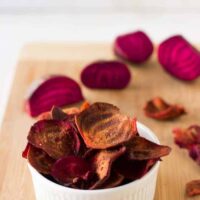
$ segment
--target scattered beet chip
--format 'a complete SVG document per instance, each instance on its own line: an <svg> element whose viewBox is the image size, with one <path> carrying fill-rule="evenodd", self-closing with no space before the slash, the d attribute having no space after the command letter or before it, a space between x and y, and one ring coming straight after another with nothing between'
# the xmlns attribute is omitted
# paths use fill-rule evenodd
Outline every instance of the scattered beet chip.
<svg viewBox="0 0 200 200"><path fill-rule="evenodd" d="M45 174L50 174L52 165L54 164L55 160L52 158L46 153L42 150L35 147L31 145L29 145L28 157L27 157L30 164L39 172Z"/></svg>
<svg viewBox="0 0 200 200"><path fill-rule="evenodd" d="M153 99L149 101L148 101L144 108L145 114L149 117L159 120L168 120L176 118L186 113L183 107L178 105L171 105L165 102L162 98L158 97L157 97Z"/></svg>
<svg viewBox="0 0 200 200"><path fill-rule="evenodd" d="M200 144L196 144L192 145L189 149L189 154L192 159L195 160L198 165L200 165Z"/></svg>
<svg viewBox="0 0 200 200"><path fill-rule="evenodd" d="M33 117L35 117L44 112L49 111L54 106L62 106L82 101L83 100L83 96L82 95L81 90L77 82L70 78L65 76L58 75L56 76L50 76L50 77L39 82L37 82L37 86L33 84L34 88L35 89L31 88L30 94L27 99L26 104L26 111Z"/></svg>
<svg viewBox="0 0 200 200"><path fill-rule="evenodd" d="M129 180L135 180L140 178L146 174L149 170L156 162L157 161L156 159L144 160L129 160L124 156L120 158L114 163L114 164L113 168L120 174L125 178Z"/></svg>
<svg viewBox="0 0 200 200"><path fill-rule="evenodd" d="M186 194L191 197L193 196L200 195L200 180L195 180L188 182L186 185Z"/></svg>
<svg viewBox="0 0 200 200"><path fill-rule="evenodd" d="M98 177L98 181L93 185L92 185L90 189L94 189L98 188L109 178L111 169L113 162L123 154L125 153L126 149L125 147L121 147L121 148L113 150L102 150L98 153L97 153L92 162L93 166L94 169Z"/></svg>
<svg viewBox="0 0 200 200"><path fill-rule="evenodd" d="M135 136L133 139L128 142L126 146L127 150L127 156L129 159L138 160L156 159L167 155L170 153L171 149L170 147L166 146L159 145L148 140L144 138L139 136Z"/></svg>
<svg viewBox="0 0 200 200"><path fill-rule="evenodd" d="M88 178L88 172L92 170L91 169L87 162L83 159L79 157L73 156L67 156L56 161L56 162L53 166L51 172L52 176L59 182L63 184L66 184L75 183L78 181L77 178L86 179Z"/></svg>
<svg viewBox="0 0 200 200"><path fill-rule="evenodd" d="M175 143L180 147L183 148L189 148L195 144L200 144L200 126L196 125L193 125L186 129L177 128L176 127L173 131Z"/></svg>
<svg viewBox="0 0 200 200"><path fill-rule="evenodd" d="M61 158L61 157L73 154L77 154L79 149L80 143L77 135L76 134L76 130L71 126L69 122L64 121L52 120L42 120L44 121L39 121L32 126L28 136L28 141L33 145L38 148L41 148L53 158L56 159Z"/></svg>
<svg viewBox="0 0 200 200"><path fill-rule="evenodd" d="M124 63L117 61L99 61L89 65L84 68L81 74L81 79L85 86L86 86L90 88L109 89L121 89L125 88L128 84L131 78L131 74L128 68Z"/></svg>
<svg viewBox="0 0 200 200"><path fill-rule="evenodd" d="M64 112L62 111L63 110L58 107L54 106L51 111L52 119L57 120L65 120L66 119L68 115Z"/></svg>
<svg viewBox="0 0 200 200"><path fill-rule="evenodd" d="M133 121L125 115L121 114L118 108L110 104L106 103L94 103L90 107L79 114L75 117L77 128L78 126L79 131L82 136L84 141L88 147L96 149L104 149L118 145L128 141L135 136L136 132L136 125L135 120Z"/></svg>
<svg viewBox="0 0 200 200"><path fill-rule="evenodd" d="M30 148L30 144L28 142L27 144L23 152L22 151L22 156L23 158L27 158L29 149Z"/></svg>
<svg viewBox="0 0 200 200"><path fill-rule="evenodd" d="M114 51L116 55L131 62L140 64L140 63L144 62L152 55L153 51L153 45L150 39L145 33L141 31L136 31L138 32L134 32L122 35L117 37L114 44Z"/></svg>

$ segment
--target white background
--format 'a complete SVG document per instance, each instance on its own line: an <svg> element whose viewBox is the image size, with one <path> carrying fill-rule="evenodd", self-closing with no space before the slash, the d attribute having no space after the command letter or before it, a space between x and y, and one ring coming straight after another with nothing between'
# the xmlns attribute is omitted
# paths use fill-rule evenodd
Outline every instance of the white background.
<svg viewBox="0 0 200 200"><path fill-rule="evenodd" d="M112 42L115 37L120 33L142 29L148 33L155 43L159 43L164 39L174 34L182 34L193 43L200 43L200 0L194 0L130 0L106 0L104 1L96 0L10 0L0 0L0 93L0 124L5 109L10 89L19 52L21 47L28 42L37 41L107 41Z"/></svg>

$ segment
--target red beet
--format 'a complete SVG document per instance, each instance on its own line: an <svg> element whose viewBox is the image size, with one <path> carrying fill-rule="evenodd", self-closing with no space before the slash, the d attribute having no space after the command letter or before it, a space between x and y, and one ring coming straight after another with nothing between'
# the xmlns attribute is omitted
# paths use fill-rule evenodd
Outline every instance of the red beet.
<svg viewBox="0 0 200 200"><path fill-rule="evenodd" d="M85 179L87 179L88 172L91 170L87 162L83 159L79 157L71 156L67 156L56 161L56 162L53 166L51 172L52 176L59 182L63 184L67 184L72 183L78 178Z"/></svg>
<svg viewBox="0 0 200 200"><path fill-rule="evenodd" d="M48 78L36 83L37 84L33 84L29 95L26 101L26 111L33 117L37 116L42 113L50 110L54 106L62 106L78 102L84 99L82 95L81 90L77 82L70 78L65 76L58 75L56 76L51 76Z"/></svg>
<svg viewBox="0 0 200 200"><path fill-rule="evenodd" d="M120 89L125 88L128 84L130 80L131 76L130 72L128 68L124 63L117 61L98 61L91 64L90 64L84 68L81 74L81 79L85 86L89 87L90 88L109 89Z"/></svg>
<svg viewBox="0 0 200 200"><path fill-rule="evenodd" d="M139 63L137 64L144 62L152 55L153 51L153 45L150 39L145 33L141 31L136 31L138 32L134 32L122 35L117 37L114 44L114 52L120 57L134 63Z"/></svg>
<svg viewBox="0 0 200 200"><path fill-rule="evenodd" d="M178 35L171 37L160 44L158 51L158 57L159 61L163 68L173 76L179 79L184 80L193 80L197 78L200 74L200 54L186 39L179 35Z"/></svg>
<svg viewBox="0 0 200 200"><path fill-rule="evenodd" d="M199 166L200 164L200 144L195 144L191 146L189 150L189 154L192 159L196 161Z"/></svg>

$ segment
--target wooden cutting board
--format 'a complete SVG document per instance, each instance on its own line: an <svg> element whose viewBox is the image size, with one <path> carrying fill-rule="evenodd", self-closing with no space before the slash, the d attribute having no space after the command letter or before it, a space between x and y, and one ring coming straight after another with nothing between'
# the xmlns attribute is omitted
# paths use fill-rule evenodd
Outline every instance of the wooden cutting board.
<svg viewBox="0 0 200 200"><path fill-rule="evenodd" d="M188 83L177 80L168 75L158 64L155 56L145 64L138 66L130 65L130 69L132 73L132 80L129 86L124 90L117 91L115 90L92 90L88 89L81 84L79 77L81 69L87 64L95 60L106 59L114 59L111 46L107 44L46 44L31 44L24 47L20 56L14 81L7 107L5 117L1 128L0 137L0 200L34 200L34 196L33 187L28 169L26 160L21 158L21 153L26 144L26 137L30 126L34 121L23 111L24 99L27 90L32 81L49 74L63 74L72 77L80 83L84 95L90 102L101 101L109 102L118 106L126 113L132 116L137 116L137 119L152 129L159 138L162 144L170 145L173 150L170 156L164 158L160 168L155 196L155 200L181 200L188 199L184 193L185 185L189 180L200 178L200 169L198 165L190 159L186 151L178 148L173 142L172 131L173 127L186 127L191 124L200 123L200 79L194 82ZM176 120L172 121L161 122L145 117L143 110L145 102L155 96L160 96L173 103L179 103L183 105L187 108L188 114ZM192 200L200 199L200 197L196 197Z"/></svg>

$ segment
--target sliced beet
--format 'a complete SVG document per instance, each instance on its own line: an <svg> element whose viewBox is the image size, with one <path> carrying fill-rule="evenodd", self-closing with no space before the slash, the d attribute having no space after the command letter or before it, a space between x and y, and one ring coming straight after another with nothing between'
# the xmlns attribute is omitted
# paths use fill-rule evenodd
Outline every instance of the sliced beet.
<svg viewBox="0 0 200 200"><path fill-rule="evenodd" d="M53 107L51 111L52 119L57 120L63 120L67 119L68 116L65 112L61 111L63 110L58 107L54 106Z"/></svg>
<svg viewBox="0 0 200 200"><path fill-rule="evenodd" d="M82 93L80 88L77 82L76 82L72 79L68 77L59 75L55 75L57 76L51 76L37 83L36 85L34 84L31 89L30 94L28 97L26 101L26 111L33 117L37 116L42 113L48 111L50 111L53 106L62 106L82 101L83 99ZM33 88L34 85L34 90Z"/></svg>
<svg viewBox="0 0 200 200"><path fill-rule="evenodd" d="M56 161L56 162L53 166L51 171L51 175L60 183L62 184L66 184L77 183L79 177L80 178L84 180L87 180L88 176L88 172L92 170L91 169L88 163L83 159L79 157L73 156L67 156Z"/></svg>
<svg viewBox="0 0 200 200"><path fill-rule="evenodd" d="M52 166L55 162L56 161L52 158L46 153L42 150L31 145L29 145L28 157L27 158L30 164L39 172L45 174L50 174Z"/></svg>
<svg viewBox="0 0 200 200"><path fill-rule="evenodd" d="M23 152L22 153L22 157L27 159L28 153L30 146L30 144L28 142Z"/></svg>
<svg viewBox="0 0 200 200"><path fill-rule="evenodd" d="M155 97L155 98L147 102L147 103L144 108L145 114L149 117L159 120L168 120L176 118L186 113L184 108L182 106L176 105L171 105L165 102L162 98L158 97Z"/></svg>
<svg viewBox="0 0 200 200"><path fill-rule="evenodd" d="M188 129L175 128L173 131L174 136L174 140L177 145L182 148L190 148L192 145L197 144L199 143L200 145L200 126L196 125L193 125L187 128Z"/></svg>
<svg viewBox="0 0 200 200"><path fill-rule="evenodd" d="M98 188L110 177L110 173L113 162L118 158L125 153L126 149L125 147L120 147L119 149L107 150L101 150L100 152L96 154L92 161L92 163L94 170L96 173L98 177L98 179L96 183L90 187L90 189L94 189Z"/></svg>
<svg viewBox="0 0 200 200"><path fill-rule="evenodd" d="M193 180L189 182L186 184L186 192L187 196L192 197L193 196L200 195L200 180Z"/></svg>
<svg viewBox="0 0 200 200"><path fill-rule="evenodd" d="M84 68L81 74L81 79L85 86L89 87L90 88L109 89L120 89L125 88L128 84L131 78L131 74L128 68L124 63L117 61L98 61L91 64L90 64Z"/></svg>
<svg viewBox="0 0 200 200"><path fill-rule="evenodd" d="M115 163L113 167L117 172L127 179L132 181L140 178L146 174L149 170L156 162L158 160L153 159L147 160L128 160L128 159L124 157L120 157Z"/></svg>
<svg viewBox="0 0 200 200"><path fill-rule="evenodd" d="M75 117L76 124L83 139L87 146L88 147L96 149L104 149L116 146L130 140L130 139L134 137L137 131L136 126L135 120L133 121L127 116L120 113L119 109L111 104L105 103L94 103L87 109L83 111Z"/></svg>
<svg viewBox="0 0 200 200"><path fill-rule="evenodd" d="M169 38L160 44L159 48L158 49L158 58L161 65L165 70L173 76L179 79L188 81L196 79L200 74L200 52L197 51L185 38L180 35L176 35Z"/></svg>
<svg viewBox="0 0 200 200"><path fill-rule="evenodd" d="M80 146L80 142L76 132L76 129L73 128L70 123L66 121L50 120L41 120L43 121L39 121L32 126L28 136L28 141L33 145L38 148L41 148L53 158L56 159L63 157L63 156L77 154L79 150Z"/></svg>
<svg viewBox="0 0 200 200"><path fill-rule="evenodd" d="M126 153L128 158L134 160L140 160L155 159L159 159L159 158L167 155L171 152L171 148L167 146L159 145L148 140L142 137L138 136L135 137L127 143L126 147L127 149Z"/></svg>
<svg viewBox="0 0 200 200"><path fill-rule="evenodd" d="M196 161L197 164L200 165L200 142L199 144L195 144L191 146L190 146L189 150L189 154L191 158L195 161Z"/></svg>
<svg viewBox="0 0 200 200"><path fill-rule="evenodd" d="M153 51L153 45L150 39L145 33L141 31L136 31L138 32L134 32L118 36L115 41L114 44L114 51L116 55L131 62L140 64L141 63L146 61L152 55Z"/></svg>

